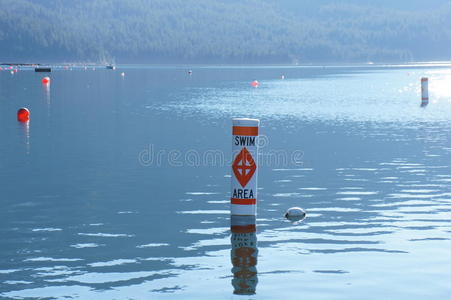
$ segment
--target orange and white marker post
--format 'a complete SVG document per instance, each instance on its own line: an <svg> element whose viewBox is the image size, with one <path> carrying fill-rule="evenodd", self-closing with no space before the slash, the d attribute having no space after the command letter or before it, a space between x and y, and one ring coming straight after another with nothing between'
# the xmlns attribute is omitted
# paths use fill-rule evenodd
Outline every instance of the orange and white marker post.
<svg viewBox="0 0 451 300"><path fill-rule="evenodd" d="M429 101L428 84L428 78L424 77L422 78L421 79L421 87L422 103L427 102Z"/></svg>
<svg viewBox="0 0 451 300"><path fill-rule="evenodd" d="M233 159L232 168L231 191L231 215L256 215L257 193L257 164L259 125L260 121L258 119L236 118L233 121L233 137L232 141Z"/></svg>

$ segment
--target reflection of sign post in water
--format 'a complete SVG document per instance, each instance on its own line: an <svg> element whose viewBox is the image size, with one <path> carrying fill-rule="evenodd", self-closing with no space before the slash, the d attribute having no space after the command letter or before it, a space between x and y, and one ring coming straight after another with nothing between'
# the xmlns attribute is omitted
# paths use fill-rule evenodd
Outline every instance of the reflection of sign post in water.
<svg viewBox="0 0 451 300"><path fill-rule="evenodd" d="M232 142L233 158L232 168L231 193L231 215L256 215L257 189L257 162L258 140L259 119L234 118L233 121L233 138Z"/></svg>
<svg viewBox="0 0 451 300"><path fill-rule="evenodd" d="M233 267L232 270L233 275L232 284L234 288L234 294L243 295L250 295L255 294L258 281L256 265L257 265L257 253L258 255L256 232L256 221L255 216L239 216L231 215L231 229L232 233L231 238L231 259Z"/></svg>

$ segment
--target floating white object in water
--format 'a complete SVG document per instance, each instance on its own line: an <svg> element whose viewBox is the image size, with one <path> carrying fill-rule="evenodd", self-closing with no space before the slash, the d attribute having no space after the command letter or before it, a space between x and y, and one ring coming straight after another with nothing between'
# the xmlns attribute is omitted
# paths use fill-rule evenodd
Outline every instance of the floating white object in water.
<svg viewBox="0 0 451 300"><path fill-rule="evenodd" d="M124 71L123 73L122 71L121 76L124 77L125 75Z"/></svg>
<svg viewBox="0 0 451 300"><path fill-rule="evenodd" d="M289 220L293 222L298 222L304 220L306 216L306 213L302 208L298 207L292 207L287 210L284 216Z"/></svg>
<svg viewBox="0 0 451 300"><path fill-rule="evenodd" d="M285 77L283 74L281 77L282 80L286 78Z"/></svg>

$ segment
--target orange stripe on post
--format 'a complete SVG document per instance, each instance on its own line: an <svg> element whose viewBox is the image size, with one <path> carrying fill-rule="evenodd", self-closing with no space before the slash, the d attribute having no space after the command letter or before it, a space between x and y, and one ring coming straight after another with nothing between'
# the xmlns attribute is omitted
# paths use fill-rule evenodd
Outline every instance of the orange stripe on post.
<svg viewBox="0 0 451 300"><path fill-rule="evenodd" d="M233 126L233 135L246 136L258 136L258 128L260 127L247 127L237 126Z"/></svg>
<svg viewBox="0 0 451 300"><path fill-rule="evenodd" d="M234 233L249 233L256 232L256 225L254 224L250 224L252 225L248 225L242 226L243 225L237 226L231 226L231 231Z"/></svg>
<svg viewBox="0 0 451 300"><path fill-rule="evenodd" d="M256 199L245 199L231 198L231 204L244 205L256 205Z"/></svg>

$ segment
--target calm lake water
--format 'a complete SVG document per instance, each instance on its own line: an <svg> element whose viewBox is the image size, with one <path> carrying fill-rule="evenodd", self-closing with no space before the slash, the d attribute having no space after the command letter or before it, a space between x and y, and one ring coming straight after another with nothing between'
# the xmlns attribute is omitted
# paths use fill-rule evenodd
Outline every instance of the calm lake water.
<svg viewBox="0 0 451 300"><path fill-rule="evenodd" d="M447 299L451 291L451 92L451 67L423 66L373 66L329 67L194 67L191 77L184 67L119 66L117 70L95 69L56 70L49 75L52 81L48 89L40 83L43 74L22 70L13 75L7 70L0 73L0 299L419 299ZM237 236L231 236L229 211L230 183L231 121L232 117L255 117L261 120L261 141L257 234L250 237L256 244L254 256L258 263L246 280L256 295L236 295L246 282L237 282L231 251ZM299 205L307 211L307 219L294 225L282 218L287 208ZM423 75L430 78L430 104L421 108L420 79ZM16 110L23 105L31 110L31 119L28 125L16 122ZM260 88L251 88L250 81L260 80Z"/></svg>

